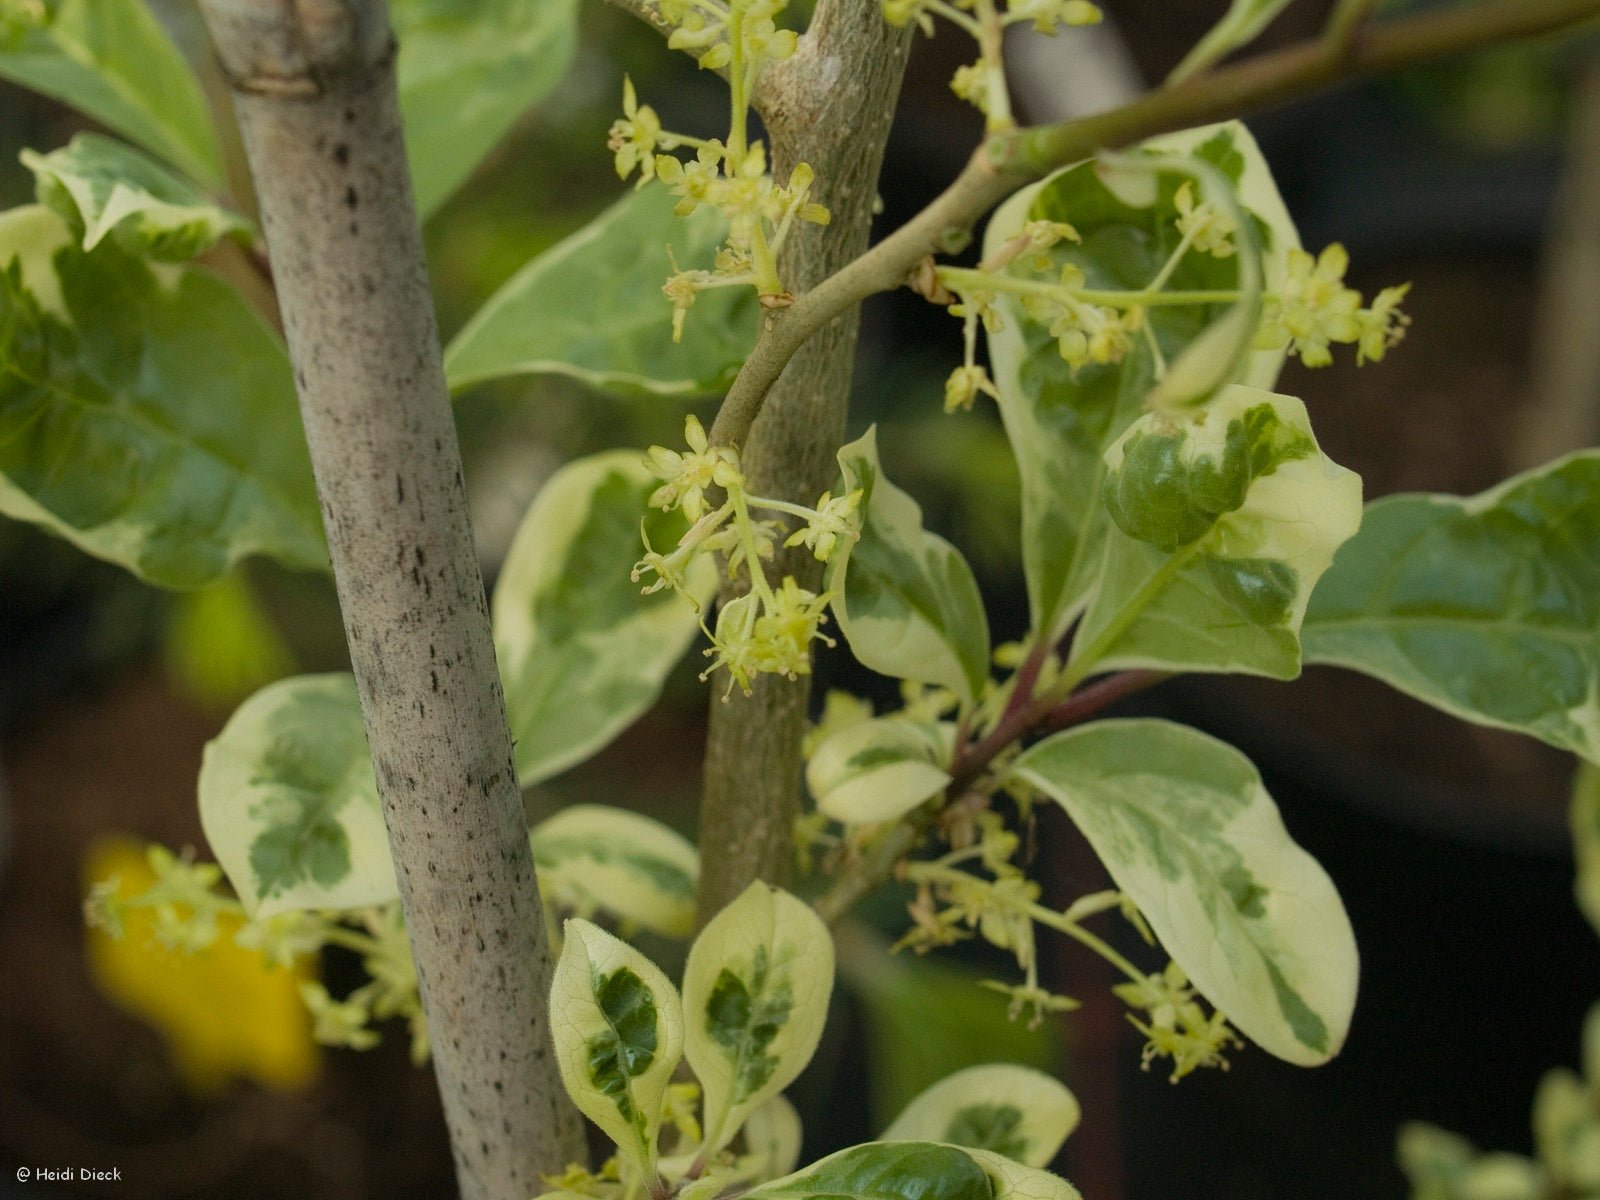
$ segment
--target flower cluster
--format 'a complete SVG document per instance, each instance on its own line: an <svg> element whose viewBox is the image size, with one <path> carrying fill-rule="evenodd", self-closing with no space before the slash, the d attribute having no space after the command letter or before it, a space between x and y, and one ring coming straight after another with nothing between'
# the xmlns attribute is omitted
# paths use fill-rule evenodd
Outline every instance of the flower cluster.
<svg viewBox="0 0 1600 1200"><path fill-rule="evenodd" d="M1079 1006L1072 998L1051 994L1039 985L1034 925L1044 910L1038 903L1041 889L1011 862L1020 842L995 813L984 809L971 816L977 832L976 840L935 861L907 863L903 875L918 888L907 910L914 923L895 948L911 947L920 953L976 935L1013 955L1025 979L1018 986L990 980L985 986L1010 996L1013 1020L1031 1008L1030 1025L1037 1026L1046 1012L1065 1011ZM958 864L977 859L990 877L959 869Z"/></svg>
<svg viewBox="0 0 1600 1200"><path fill-rule="evenodd" d="M113 877L92 885L84 905L85 923L119 938L125 935L125 915L132 909L148 910L152 916L156 942L169 949L192 954L211 946L219 936L219 916L225 913L243 913L237 902L217 891L222 875L220 867L210 863L195 863L190 854L176 855L164 847L152 844L146 851L146 862L155 880L146 890L133 895L122 895L122 880Z"/></svg>
<svg viewBox="0 0 1600 1200"><path fill-rule="evenodd" d="M1046 1013L1072 1010L1079 1002L1041 988L1037 976L1034 924L1041 924L1064 932L1103 955L1129 979L1113 992L1143 1017L1129 1013L1130 1022L1147 1038L1142 1057L1146 1067L1157 1057L1171 1058L1173 1083L1202 1067L1226 1067L1225 1050L1243 1044L1220 1013L1206 1013L1180 966L1170 962L1162 973L1145 974L1080 925L1083 918L1119 908L1147 940L1151 939L1142 917L1122 893L1112 891L1087 896L1060 914L1038 904L1039 887L1008 861L1017 843L993 813L983 813L983 840L971 850L957 851L931 863L909 863L904 876L919 887L908 909L914 924L898 945L925 951L976 934L993 945L1014 954L1025 975L1021 983L986 982L984 986L1012 997L1012 1019L1031 1008L1031 1024L1037 1025ZM981 858L992 879L954 868L956 863L971 857Z"/></svg>
<svg viewBox="0 0 1600 1200"><path fill-rule="evenodd" d="M1002 54L1003 33L1007 26L1027 22L1038 32L1053 35L1063 28L1096 24L1103 20L1102 10L1089 0L1008 0L1003 9L996 0L882 0L884 19L899 28L915 22L925 35L932 36L937 15L969 33L979 43L979 61L958 69L949 84L955 94L987 115L989 132L997 132L1014 127Z"/></svg>
<svg viewBox="0 0 1600 1200"><path fill-rule="evenodd" d="M124 895L120 879L113 878L94 884L84 904L87 923L117 937L124 936L127 913L140 909L153 915L156 941L171 949L190 954L203 952L220 938L222 916L240 920L232 939L239 947L259 952L269 964L285 969L320 953L325 946L339 946L360 955L370 981L342 1000L335 1000L319 982L301 983L301 998L314 1019L314 1039L324 1044L365 1050L381 1040L372 1024L397 1016L408 1021L413 1061L421 1064L429 1054L416 974L398 904L349 913L296 911L250 920L238 899L221 889L222 869L152 844L145 853L155 881L141 891Z"/></svg>
<svg viewBox="0 0 1600 1200"><path fill-rule="evenodd" d="M1308 367L1325 366L1332 362L1330 343L1356 344L1358 364L1379 360L1402 339L1409 320L1398 308L1409 290L1409 284L1383 288L1370 307L1363 307L1361 294L1343 283L1350 260L1343 246L1335 242L1315 257L1300 249L1290 250L1284 281L1275 295L1268 295L1259 345L1275 349L1287 345L1291 354L1297 354Z"/></svg>
<svg viewBox="0 0 1600 1200"><path fill-rule="evenodd" d="M1005 325L999 297L1009 296L1027 320L1048 330L1063 360L1076 372L1084 367L1121 364L1143 336L1155 361L1155 378L1163 376L1166 366L1148 316L1151 306L1212 305L1240 299L1239 291L1213 290L1187 293L1168 286L1180 265L1191 253L1226 259L1238 256L1238 217L1212 201L1200 199L1187 181L1173 194L1171 222L1179 237L1169 257L1142 289L1119 291L1091 288L1082 268L1052 250L1082 240L1074 226L1058 221L1033 220L995 249L973 270L926 263L912 283L930 301L943 304L964 321L964 359L945 384L945 411L969 408L981 393L999 398L995 384L975 359L978 326L994 333ZM1365 308L1360 293L1344 285L1348 256L1336 243L1317 257L1297 248L1288 250L1278 289L1263 294L1263 319L1255 341L1260 348L1287 348L1311 367L1330 363L1332 343L1355 344L1358 365L1378 360L1403 337L1410 320L1399 309L1410 285L1387 287Z"/></svg>
<svg viewBox="0 0 1600 1200"><path fill-rule="evenodd" d="M684 595L687 566L696 557L710 552L725 555L731 572L745 571L750 590L721 606L714 629L704 629L712 643L706 654L713 660L701 679L720 669L728 671L730 692L735 683L748 695L756 674L775 674L793 678L809 673L811 642L833 643L821 631L831 596L804 588L789 576L773 587L762 564L775 558L783 517L798 518L801 524L782 540L785 547L806 546L819 561L828 562L842 543L858 539L861 489L836 498L826 491L812 508L749 494L733 448L711 446L701 423L691 414L685 421L686 453L654 445L647 454L646 464L661 482L649 501L656 508L681 511L693 522L676 547L663 554L645 542L645 554L632 570L634 583L655 575L642 589L646 595L669 587ZM725 498L714 508L707 496L717 488ZM780 514L777 519L757 518L755 509Z"/></svg>
<svg viewBox="0 0 1600 1200"><path fill-rule="evenodd" d="M1185 244L1219 259L1235 256L1237 250L1232 238L1237 232L1237 220L1211 203L1195 201L1193 184L1186 180L1174 196L1174 204L1178 214L1175 224Z"/></svg>
<svg viewBox="0 0 1600 1200"><path fill-rule="evenodd" d="M747 139L749 101L764 66L790 58L797 46L797 34L776 24L788 0L664 0L659 10L672 29L668 46L696 54L702 68L725 71L731 91L731 120L726 139L702 138L666 131L653 108L639 104L631 80L624 79L623 117L612 124L607 143L620 178L626 180L638 171L637 188L658 180L680 198L675 211L685 217L703 206L718 211L728 223L728 235L711 266L675 267L663 290L673 305L674 339L681 338L687 312L701 292L718 287L754 286L765 309L784 307L794 300L780 281L776 258L796 222L829 223L828 209L810 198L815 175L808 164L798 163L782 185L770 174L763 144ZM692 157L679 157L681 150L692 151Z"/></svg>
<svg viewBox="0 0 1600 1200"><path fill-rule="evenodd" d="M1169 1081L1175 1082L1199 1068L1216 1067L1226 1070L1228 1065L1223 1053L1230 1047L1240 1048L1244 1045L1219 1011L1206 1014L1182 969L1172 961L1161 974L1152 974L1112 988L1115 994L1132 1008L1146 1013L1145 1020L1129 1014L1130 1022L1147 1038L1141 1059L1146 1070L1155 1057L1169 1057L1174 1065Z"/></svg>

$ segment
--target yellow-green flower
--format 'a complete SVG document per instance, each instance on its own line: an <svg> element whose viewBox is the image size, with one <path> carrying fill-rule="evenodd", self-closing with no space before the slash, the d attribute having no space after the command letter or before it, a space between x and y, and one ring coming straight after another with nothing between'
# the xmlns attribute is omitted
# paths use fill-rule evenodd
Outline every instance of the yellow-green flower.
<svg viewBox="0 0 1600 1200"><path fill-rule="evenodd" d="M1357 346L1357 364L1361 365L1368 361L1380 361L1388 350L1402 341L1411 319L1398 309L1412 286L1408 283L1383 289L1374 300L1372 305L1359 311L1356 315L1360 330Z"/></svg>
<svg viewBox="0 0 1600 1200"><path fill-rule="evenodd" d="M636 167L641 171L638 186L642 187L656 175L656 149L662 133L661 122L652 107L638 105L635 90L630 78L625 75L623 93L624 117L613 123L609 131L607 147L615 155L615 167L619 178L626 180Z"/></svg>
<svg viewBox="0 0 1600 1200"><path fill-rule="evenodd" d="M1290 354L1298 354L1308 367L1325 366L1332 362L1330 343L1351 344L1359 339L1363 329L1356 316L1361 303L1360 293L1344 285L1343 279L1349 263L1348 254L1340 243L1331 244L1316 258L1300 248L1289 251L1286 275L1276 297L1269 297L1259 343L1274 347L1288 344Z"/></svg>
<svg viewBox="0 0 1600 1200"><path fill-rule="evenodd" d="M1237 223L1234 218L1222 212L1210 203L1200 203L1195 200L1192 184L1186 181L1173 198L1178 214L1176 224L1178 231L1189 240L1194 249L1220 259L1231 257L1237 252L1232 238L1237 231Z"/></svg>

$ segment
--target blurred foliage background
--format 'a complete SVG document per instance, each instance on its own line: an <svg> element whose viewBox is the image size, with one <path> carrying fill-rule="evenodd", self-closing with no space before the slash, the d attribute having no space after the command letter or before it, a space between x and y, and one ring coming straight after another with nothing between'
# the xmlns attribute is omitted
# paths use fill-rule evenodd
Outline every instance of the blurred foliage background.
<svg viewBox="0 0 1600 1200"><path fill-rule="evenodd" d="M1293 685L1207 679L1170 683L1137 705L1207 726L1257 758L1294 834L1328 867L1346 897L1365 957L1363 997L1345 1056L1313 1074L1246 1052L1232 1071L1171 1085L1137 1070L1137 1046L1093 959L1053 946L1048 969L1087 1006L1038 1034L1003 1022L1003 1001L971 986L981 962L882 955L900 927L903 896L880 895L841 940L842 987L822 1052L796 1089L813 1153L873 1134L922 1086L966 1063L1007 1058L1061 1070L1087 1114L1058 1165L1093 1199L1403 1196L1391 1147L1400 1120L1431 1118L1488 1145L1527 1149L1527 1098L1544 1068L1573 1058L1583 1010L1600 990L1600 955L1572 905L1564 810L1570 762L1545 746L1453 722L1355 677L1320 671ZM38 1192L13 1183L14 1166L119 1166L126 1197L402 1197L447 1194L451 1172L430 1075L408 1066L403 1035L364 1055L313 1048L302 1012L258 963L133 956L85 933L78 910L86 880L139 870L126 839L202 847L193 794L201 748L240 699L277 676L343 667L343 641L329 581L258 563L199 594L162 594L27 527L0 520L0 1158L0 1197L77 1194L71 1185ZM1369 496L1414 489L1471 492L1595 437L1600 406L1600 70L1590 44L1512 48L1342 92L1251 120L1309 246L1345 241L1360 289L1412 278L1412 336L1381 368L1289 369L1281 389L1306 396L1326 452L1365 476ZM441 327L448 338L509 275L621 194L603 143L627 72L674 128L714 131L725 107L723 86L618 10L590 0L573 70L426 228ZM867 304L852 427L880 422L886 469L975 564L999 639L1023 629L1015 472L995 413L942 416L942 382L960 354L955 322L903 293ZM553 469L578 454L676 440L685 405L669 400L617 400L558 379L527 378L475 388L457 402L481 557L490 582L523 510ZM1083 112L1160 79L1225 6L1218 0L1111 0L1099 31L1031 44L1014 71L1020 111L1037 120ZM655 711L596 760L529 795L531 814L596 796L692 828L707 693L691 655ZM948 37L918 42L881 189L885 230L920 208L955 172L980 134L979 118L945 86L964 48ZM0 84L0 205L32 200L18 151L58 147L84 124L65 108ZM1030 836L1040 874L1063 895L1099 887L1093 858L1054 812ZM1314 34L1327 5L1300 0L1267 32L1260 49ZM818 685L892 696L838 653L818 664ZM203 44L186 0L153 4L202 64ZM322 967L331 988L354 981L354 963L332 954Z"/></svg>

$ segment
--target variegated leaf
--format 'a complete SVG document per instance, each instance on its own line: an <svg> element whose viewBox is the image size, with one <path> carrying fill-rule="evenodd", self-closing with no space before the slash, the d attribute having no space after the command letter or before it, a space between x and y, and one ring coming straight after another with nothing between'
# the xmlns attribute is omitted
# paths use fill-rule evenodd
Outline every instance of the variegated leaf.
<svg viewBox="0 0 1600 1200"><path fill-rule="evenodd" d="M989 670L989 632L981 598L970 566L952 544L923 528L921 509L912 498L885 478L879 461L875 427L837 452L846 492L860 488L863 522L859 541L842 540L832 560L829 581L835 614L854 655L868 668L891 676L946 687L970 704L983 689Z"/></svg>
<svg viewBox="0 0 1600 1200"><path fill-rule="evenodd" d="M398 893L354 680L348 673L290 678L264 688L246 701L205 749L199 779L199 813L208 842L249 914L258 919L296 909L351 909L391 902Z"/></svg>
<svg viewBox="0 0 1600 1200"><path fill-rule="evenodd" d="M692 643L700 624L691 606L669 591L643 597L628 568L642 554L640 527L658 549L673 546L688 526L681 515L649 509L647 499L658 483L636 453L608 452L569 463L546 482L518 529L494 592L492 611L496 645L513 732L518 776L526 787L579 763L609 743L657 700L665 678ZM715 590L716 570L704 556L688 568L688 590L704 604Z"/></svg>
<svg viewBox="0 0 1600 1200"><path fill-rule="evenodd" d="M827 928L809 905L758 880L709 922L691 947L684 974L684 1003L687 1016L686 1055L702 1085L704 1097L705 1154L714 1154L734 1137L751 1111L785 1088L811 1059L826 1019L834 972L833 943Z"/></svg>
<svg viewBox="0 0 1600 1200"><path fill-rule="evenodd" d="M968 1148L992 1151L1030 1167L1045 1167L1080 1120L1080 1108L1073 1094L1056 1079L1039 1071L1015 1064L995 1063L966 1068L949 1075L918 1095L879 1138L883 1141L939 1141Z"/></svg>
<svg viewBox="0 0 1600 1200"><path fill-rule="evenodd" d="M213 202L205 192L130 145L96 133L78 133L68 145L45 155L25 149L20 160L35 176L38 199L66 221L86 251L92 250L110 235L131 252L164 261L183 261L199 255L225 236L249 236L249 222Z"/></svg>
<svg viewBox="0 0 1600 1200"><path fill-rule="evenodd" d="M699 862L696 848L674 830L642 814L607 806L583 804L568 807L537 825L530 835L541 891L549 902L585 916L602 910L636 926L674 937L687 936L693 929Z"/></svg>
<svg viewBox="0 0 1600 1200"><path fill-rule="evenodd" d="M875 1142L837 1152L796 1173L748 1192L750 1200L820 1200L849 1197L855 1200L1081 1200L1076 1189L1058 1177L992 1153L927 1142Z"/></svg>
<svg viewBox="0 0 1600 1200"><path fill-rule="evenodd" d="M988 338L1002 417L1020 468L1023 511L1023 554L1033 628L1051 643L1059 639L1082 608L1094 580L1109 520L1101 505L1104 451L1139 417L1157 381L1156 359L1146 339L1139 338L1119 365L1067 366L1047 328L1027 319L1012 298L999 298L1005 324ZM1281 282L1286 253L1300 241L1261 152L1244 126L1235 122L1146 141L1137 152L1183 169L1156 174L1107 169L1092 160L1077 164L1017 193L996 211L986 230L985 251L990 254L1034 220L1071 222L1083 241L1059 243L1050 253L1061 263L1082 270L1088 287L1126 291L1146 288L1183 239L1176 226L1175 196L1193 162L1208 165L1234 186L1238 204L1253 218L1240 252L1226 259L1190 251L1169 279L1169 290L1234 292L1251 271L1240 259L1259 251L1261 279L1269 291ZM1213 385L1214 352L1233 345L1237 330L1221 326L1239 313L1234 300L1212 304L1154 306L1146 314L1165 361L1195 371L1177 400L1189 401L1197 382ZM1257 351L1239 360L1230 377L1257 387L1272 387L1284 360L1284 351Z"/></svg>
<svg viewBox="0 0 1600 1200"><path fill-rule="evenodd" d="M0 215L0 513L38 525L158 586L187 589L214 582L246 555L268 554L297 569L323 569L327 562L319 511L287 355L276 337L232 289L204 271L145 261L108 242L85 254L59 216L38 205Z"/></svg>
<svg viewBox="0 0 1600 1200"><path fill-rule="evenodd" d="M657 966L630 946L584 919L570 919L564 924L565 940L552 983L550 1018L558 1065L566 1089L578 1108L618 1145L645 1179L654 1175L656 1147L665 1090L682 1056L684 1029L679 995Z"/></svg>
<svg viewBox="0 0 1600 1200"><path fill-rule="evenodd" d="M513 374L551 374L569 377L599 391L625 395L692 397L725 391L754 344L758 321L756 297L748 287L719 288L702 294L689 313L679 340L673 340L673 305L660 291L674 264L709 267L728 230L722 214L704 206L685 218L674 213L675 199L664 187L652 187L629 193L577 231L530 260L491 297L449 344L444 361L451 388L459 389Z"/></svg>
<svg viewBox="0 0 1600 1200"><path fill-rule="evenodd" d="M953 730L948 726L893 716L853 723L825 738L810 756L806 768L807 785L821 812L844 824L866 824L895 820L938 794L951 780L944 768L952 750Z"/></svg>
<svg viewBox="0 0 1600 1200"><path fill-rule="evenodd" d="M1314 597L1304 627L1306 660L1357 669L1464 720L1522 732L1600 763L1600 451L1585 450L1511 479L1477 496L1409 495L1384 498L1368 507L1361 532L1342 549Z"/></svg>
<svg viewBox="0 0 1600 1200"><path fill-rule="evenodd" d="M1238 751L1196 730L1159 720L1099 721L1052 736L1028 750L1014 765L1013 776L1060 803L1090 842L1120 889L1134 901L1170 955L1197 988L1244 1034L1279 1058L1302 1065L1320 1065L1338 1052L1347 1034L1357 989L1358 959L1354 937L1339 895L1321 866L1292 840L1252 764Z"/></svg>
<svg viewBox="0 0 1600 1200"><path fill-rule="evenodd" d="M220 186L223 172L211 118L199 82L145 0L44 0L36 4L9 2L0 13L0 78L31 88L71 106L165 159L203 185Z"/></svg>
<svg viewBox="0 0 1600 1200"><path fill-rule="evenodd" d="M1190 417L1173 418L1151 413L1134 424L1106 453L1105 506L1116 525L1105 533L1100 568L1074 643L1069 668L1081 672L1131 667L1233 671L1293 679L1300 671L1299 631L1313 589L1339 546L1355 532L1361 519L1361 479L1320 453L1302 402L1237 384Z"/></svg>

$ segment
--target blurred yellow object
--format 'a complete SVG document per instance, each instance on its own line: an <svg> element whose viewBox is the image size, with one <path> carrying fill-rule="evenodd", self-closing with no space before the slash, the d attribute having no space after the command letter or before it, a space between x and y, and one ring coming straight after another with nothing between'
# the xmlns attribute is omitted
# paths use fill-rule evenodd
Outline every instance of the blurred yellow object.
<svg viewBox="0 0 1600 1200"><path fill-rule="evenodd" d="M223 913L218 920L219 936L211 945L193 953L171 949L154 937L155 915L151 909L127 908L124 937L116 938L102 929L87 929L86 955L92 979L107 999L151 1025L163 1035L173 1064L186 1085L197 1094L213 1094L234 1078L250 1079L277 1090L294 1090L308 1085L319 1071L320 1053L312 1039L312 1024L298 992L301 982L316 978L311 965L303 961L292 968L274 968L259 952L238 947L232 939L244 921L238 916ZM143 845L127 837L106 838L92 845L84 863L86 886L115 878L120 896L132 897L155 882Z"/></svg>
<svg viewBox="0 0 1600 1200"><path fill-rule="evenodd" d="M257 689L294 673L297 664L289 648L242 573L237 570L208 587L176 596L164 638L164 655L170 679L182 694L205 708L226 712Z"/></svg>

